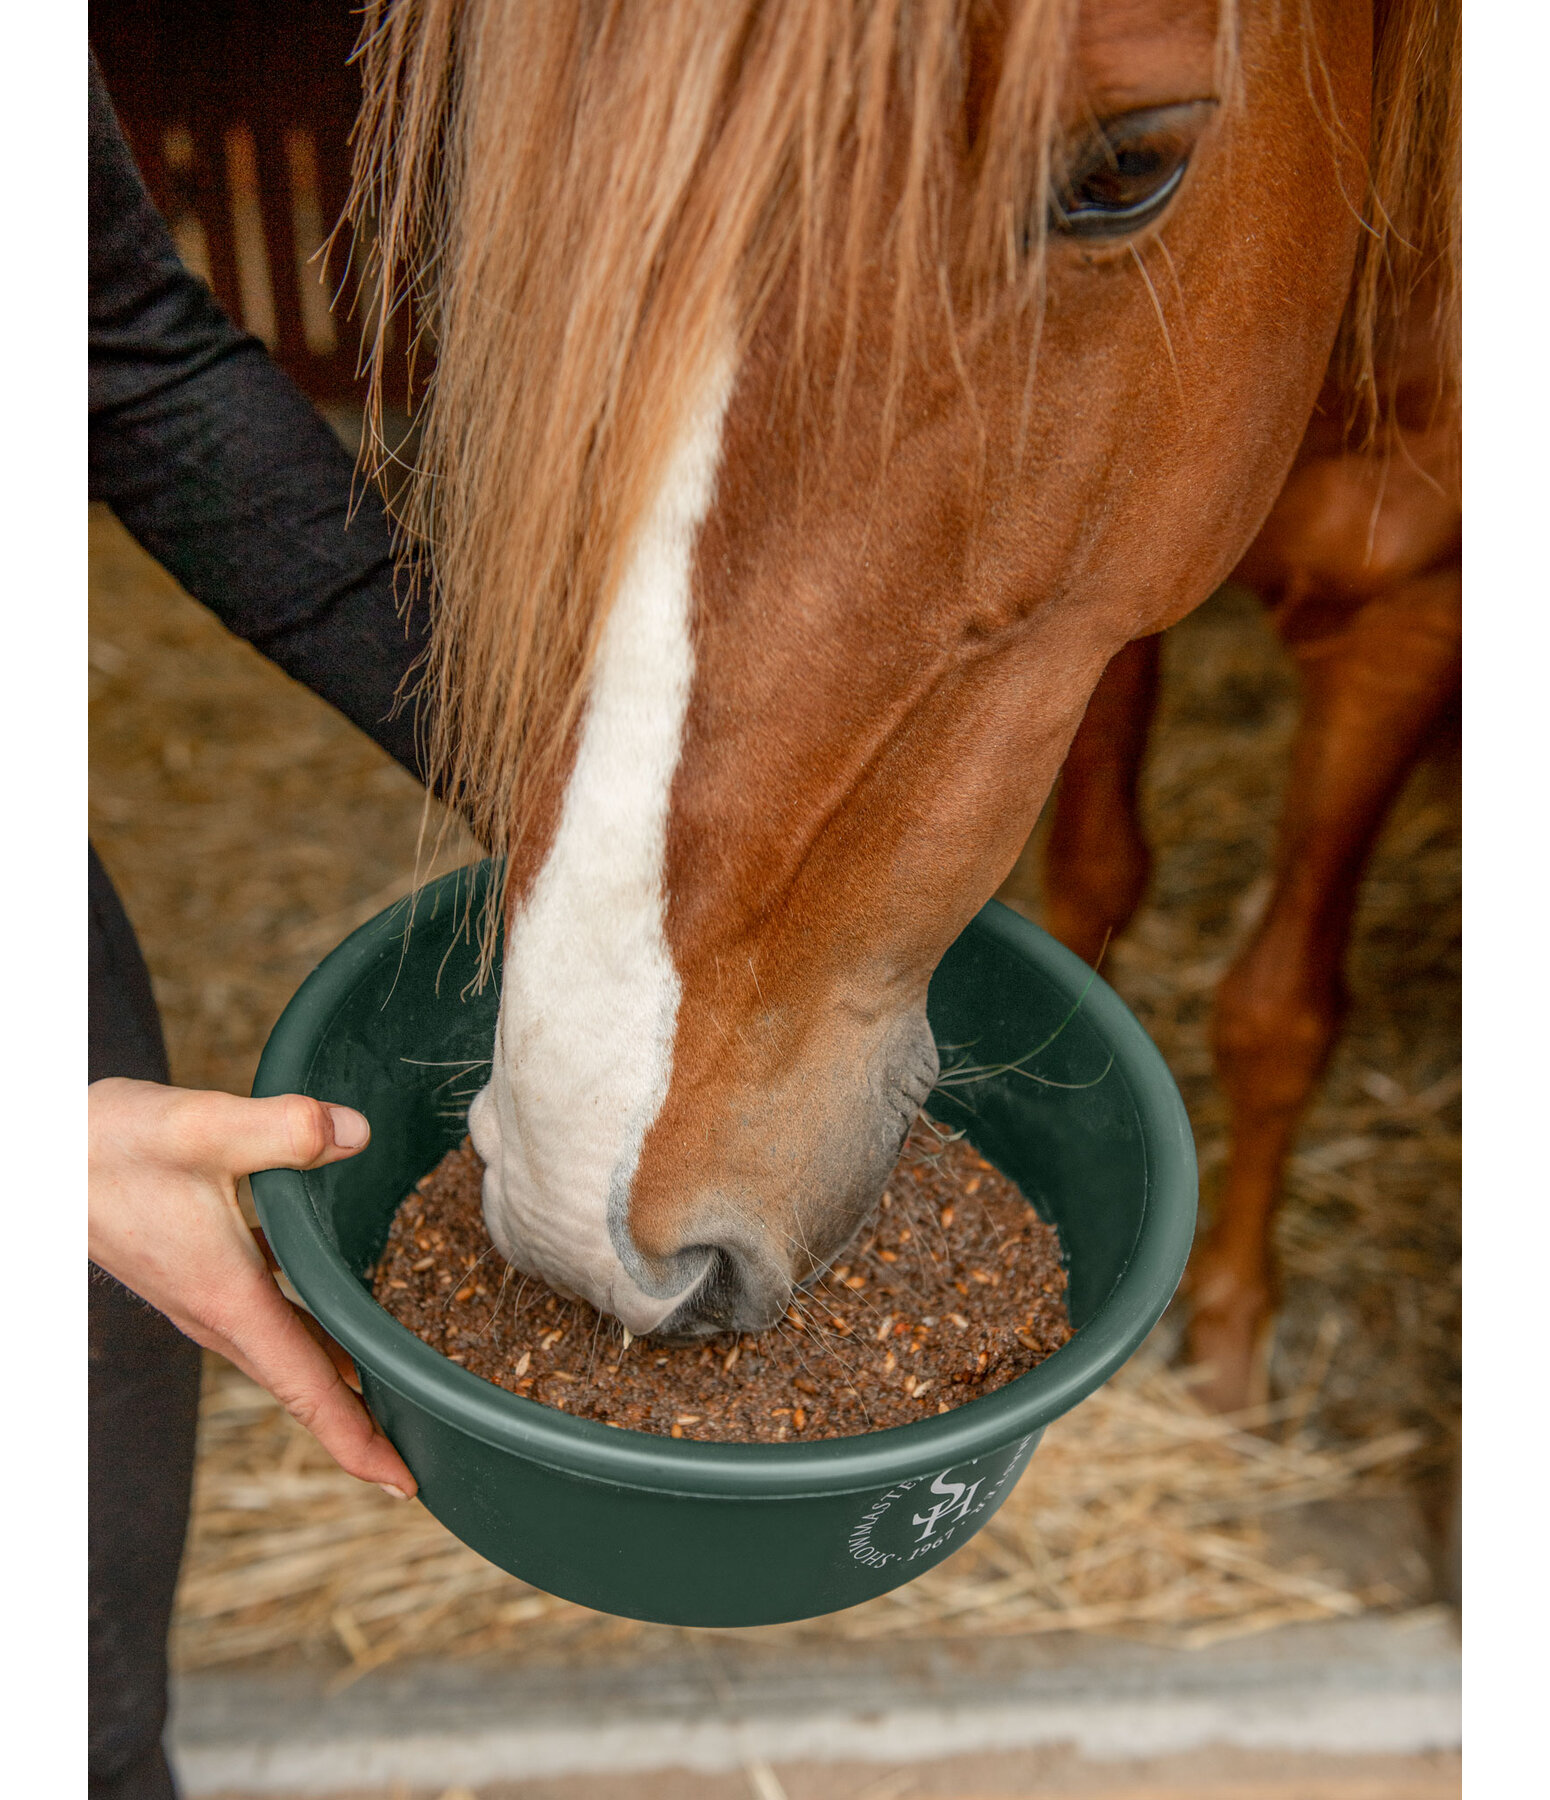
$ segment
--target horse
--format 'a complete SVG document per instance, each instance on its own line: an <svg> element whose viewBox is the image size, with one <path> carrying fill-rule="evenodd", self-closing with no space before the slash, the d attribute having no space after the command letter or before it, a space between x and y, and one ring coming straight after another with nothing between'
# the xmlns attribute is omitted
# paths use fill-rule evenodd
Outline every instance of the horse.
<svg viewBox="0 0 1550 1800"><path fill-rule="evenodd" d="M469 1111L491 1239L509 1262L615 1317L627 1333L682 1338L769 1327L866 1219L941 1068L924 1007L935 964L1017 859L1106 666L1201 602L1242 560L1285 490L1329 372L1368 414L1390 336L1430 290L1444 336L1454 300L1456 18L1423 0L571 0L371 0L362 31L364 90L351 214L362 245L378 382L391 330L435 354L402 521L425 550L427 754L440 792L506 860L497 908L479 928L502 982L489 1077Z"/></svg>
<svg viewBox="0 0 1550 1800"><path fill-rule="evenodd" d="M1263 1397L1277 1284L1271 1232L1287 1155L1334 1047L1348 1003L1343 971L1361 879L1384 819L1458 692L1461 660L1461 524L1458 420L1435 415L1432 380L1439 351L1424 315L1410 319L1410 378L1383 383L1382 441L1356 446L1340 428L1342 395L1332 385L1319 404L1284 490L1232 578L1258 593L1301 678L1302 697L1265 909L1219 985L1212 1019L1216 1071L1229 1108L1229 1150L1213 1225L1191 1260L1188 1352L1204 1373L1196 1391L1215 1410L1236 1411ZM1129 644L1106 669L1073 742L1054 795L1044 861L1047 924L1054 935L1090 962L1129 924L1146 888L1150 859L1139 816L1138 782L1158 689L1159 639Z"/></svg>

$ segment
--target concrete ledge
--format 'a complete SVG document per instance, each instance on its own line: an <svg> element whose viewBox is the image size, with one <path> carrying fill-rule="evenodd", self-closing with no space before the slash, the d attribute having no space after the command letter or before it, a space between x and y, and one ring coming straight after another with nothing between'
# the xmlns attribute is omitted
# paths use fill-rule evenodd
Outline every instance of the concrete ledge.
<svg viewBox="0 0 1550 1800"><path fill-rule="evenodd" d="M1337 1754L1411 1754L1459 1747L1459 1646L1452 1614L1431 1608L1420 1613L1293 1628L1193 1653L1119 1641L1050 1638L790 1648L707 1637L697 1659L603 1668L443 1663L385 1669L330 1697L319 1677L196 1675L176 1683L170 1743L189 1797L227 1791L300 1796L401 1784L413 1787L675 1768L722 1772L762 1761L902 1761L1064 1744L1095 1760L1166 1755L1210 1745Z"/></svg>

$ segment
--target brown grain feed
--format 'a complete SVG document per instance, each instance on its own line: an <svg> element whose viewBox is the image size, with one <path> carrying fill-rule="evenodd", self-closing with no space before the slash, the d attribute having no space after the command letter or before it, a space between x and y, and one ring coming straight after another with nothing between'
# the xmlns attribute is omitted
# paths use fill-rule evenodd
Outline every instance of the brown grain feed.
<svg viewBox="0 0 1550 1800"><path fill-rule="evenodd" d="M755 1334L726 1333L684 1345L626 1339L618 1323L505 1267L489 1240L480 1208L481 1161L468 1143L448 1153L401 1204L374 1273L374 1296L395 1318L464 1368L516 1393L581 1417L676 1438L759 1442L838 1437L905 1424L993 1392L1045 1359L1071 1337L1058 1233L1039 1219L1016 1188L967 1143L921 1122L911 1134L871 1225L810 1289L800 1292L780 1324Z"/></svg>

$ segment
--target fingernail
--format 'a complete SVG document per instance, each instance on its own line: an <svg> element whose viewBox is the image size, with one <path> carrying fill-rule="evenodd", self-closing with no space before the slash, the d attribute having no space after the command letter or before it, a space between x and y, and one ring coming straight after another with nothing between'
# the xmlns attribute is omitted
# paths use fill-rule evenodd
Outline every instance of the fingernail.
<svg viewBox="0 0 1550 1800"><path fill-rule="evenodd" d="M411 1497L407 1491L397 1486L385 1483L378 1484L384 1493L398 1500L407 1500Z"/></svg>
<svg viewBox="0 0 1550 1800"><path fill-rule="evenodd" d="M364 1115L351 1108L329 1103L328 1108L332 1123L334 1141L337 1147L348 1149L362 1148L370 1139L370 1125Z"/></svg>

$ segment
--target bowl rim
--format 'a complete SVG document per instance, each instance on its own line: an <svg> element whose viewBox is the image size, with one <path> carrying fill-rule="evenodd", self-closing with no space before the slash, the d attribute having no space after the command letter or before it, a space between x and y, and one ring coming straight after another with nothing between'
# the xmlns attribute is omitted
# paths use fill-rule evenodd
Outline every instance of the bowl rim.
<svg viewBox="0 0 1550 1800"><path fill-rule="evenodd" d="M1140 1230L1126 1265L1098 1309L1059 1351L1006 1386L943 1414L857 1436L766 1444L731 1444L681 1440L581 1419L507 1391L451 1362L390 1316L366 1291L324 1231L304 1172L274 1168L251 1176L255 1203L270 1245L301 1298L369 1376L447 1424L493 1447L576 1477L667 1494L758 1499L872 1490L977 1459L1035 1434L1101 1386L1138 1349L1177 1289L1193 1242L1197 1186L1195 1151L1185 1106L1162 1056L1120 997L1080 959L1032 923L993 899L969 925L1031 961L1081 1006L1114 1055L1112 1074L1123 1080L1137 1111L1147 1178ZM390 944L400 954L407 908L401 900L356 930L322 960L292 997L267 1041L252 1088L256 1097L308 1091L321 1026L375 970ZM458 884L472 875L476 900L492 866L487 862L452 872L417 892L414 909L462 898Z"/></svg>

